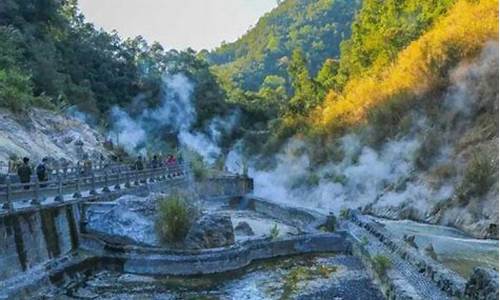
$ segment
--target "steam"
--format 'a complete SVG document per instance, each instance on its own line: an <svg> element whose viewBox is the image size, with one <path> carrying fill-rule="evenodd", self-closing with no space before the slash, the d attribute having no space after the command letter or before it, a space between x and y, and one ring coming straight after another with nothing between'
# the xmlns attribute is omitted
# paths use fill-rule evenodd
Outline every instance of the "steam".
<svg viewBox="0 0 500 300"><path fill-rule="evenodd" d="M66 109L65 112L66 116L75 119L92 127L96 124L95 118L92 116L79 110L77 106L73 105Z"/></svg>
<svg viewBox="0 0 500 300"><path fill-rule="evenodd" d="M119 107L114 107L111 111L111 118L113 122L113 127L109 137L118 139L120 144L130 153L146 153L145 145L153 143L153 137L161 136L162 131L175 134L181 147L187 148L200 154L206 163L212 164L221 154L220 144L222 135L233 128L239 117L239 113L233 113L227 120L220 118L215 118L209 121L204 131L191 130L198 117L192 95L194 90L194 84L183 74L166 74L163 79L162 96L161 104L156 109L145 109L139 116L134 117ZM136 98L136 105L140 105L140 99Z"/></svg>
<svg viewBox="0 0 500 300"><path fill-rule="evenodd" d="M378 152L367 146L363 146L358 135L347 135L341 139L341 148L345 155L341 162L334 164L329 164L316 169L311 169L310 160L303 148L307 147L302 141L291 140L284 149L277 157L277 166L272 172L260 171L250 168L250 175L255 181L255 193L259 196L310 208L328 211L338 211L343 207L355 208L365 206L375 201L380 194L389 186L408 176L412 173L414 156L420 145L419 140L407 138L388 142ZM406 190L406 194L400 194L383 200L395 204L401 199L429 194L426 187L419 186L410 190ZM297 156L293 153L305 153Z"/></svg>
<svg viewBox="0 0 500 300"><path fill-rule="evenodd" d="M194 104L192 101L192 95L194 87L188 78L182 74L177 74L173 75L166 75L164 78L164 87L162 91L162 102L159 108L152 110L146 110L143 114L142 118L158 122L157 125L162 126L168 125L176 131L184 131L189 129L196 120L196 112Z"/></svg>
<svg viewBox="0 0 500 300"><path fill-rule="evenodd" d="M146 132L141 125L141 122L136 120L132 119L127 112L116 106L111 109L111 117L113 121L113 129L111 137L116 136L117 142L124 146L125 149L129 152L133 152L137 151L141 153L142 147L146 140Z"/></svg>
<svg viewBox="0 0 500 300"><path fill-rule="evenodd" d="M423 136L427 134L456 135L449 143L444 142L437 145L439 149L433 164L458 164L453 148L454 144L467 128L458 129L448 124L445 132L435 131L433 124L425 115L419 115L415 112L413 127L408 134L387 141L377 150L363 144L362 136L355 134L348 134L340 139L340 149L344 156L340 161L313 168L307 154L310 146L303 141L296 138L290 140L274 158L277 167L270 171L259 170L250 166L249 175L254 179L255 195L276 201L322 211L338 212L343 208L371 207L375 209L412 207L425 217L435 204L450 198L454 192L454 180L443 181L437 188L430 183L425 172L416 169L416 156L422 145ZM479 112L480 108L493 101L498 109L498 43L489 43L476 61L462 64L450 73L450 78L452 83L443 101L445 111L452 115L470 119ZM235 148L229 154L226 167L236 171L241 158L241 149ZM446 119L439 122L452 122Z"/></svg>
<svg viewBox="0 0 500 300"><path fill-rule="evenodd" d="M498 81L499 51L498 42L488 42L479 57L471 63L465 62L461 64L451 73L450 77L453 84L449 89L445 104L452 114L458 114L464 117L470 117L487 102L496 101L498 103L498 85L495 84L491 87L491 80Z"/></svg>
<svg viewBox="0 0 500 300"><path fill-rule="evenodd" d="M241 140L236 143L228 154L227 154L225 162L225 169L229 172L233 173L234 174L243 174L244 172L244 166L245 162L244 158L241 153L242 153L243 149L243 144Z"/></svg>

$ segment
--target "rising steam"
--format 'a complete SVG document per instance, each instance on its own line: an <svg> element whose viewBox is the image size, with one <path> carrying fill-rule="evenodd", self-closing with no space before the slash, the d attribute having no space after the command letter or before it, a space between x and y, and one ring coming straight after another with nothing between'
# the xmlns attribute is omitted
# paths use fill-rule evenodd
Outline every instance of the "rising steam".
<svg viewBox="0 0 500 300"><path fill-rule="evenodd" d="M213 163L221 153L219 145L222 134L229 131L237 121L238 116L234 113L227 121L217 117L209 121L204 132L191 130L197 119L195 104L192 97L194 86L190 80L182 74L166 74L163 79L162 96L161 104L156 109L146 109L138 117L133 117L123 109L114 106L111 112L111 117L113 121L113 126L110 137L118 139L120 144L130 153L144 153L146 144L151 141L154 134L161 130L175 133L180 146L187 148L200 154L207 163Z"/></svg>
<svg viewBox="0 0 500 300"><path fill-rule="evenodd" d="M424 214L430 211L434 205L453 196L455 182L451 181L445 182L438 186L433 186L427 181L424 173L416 170L415 156L422 145L422 136L434 127L425 115L420 115L409 134L387 141L377 150L363 144L361 137L356 134L349 134L341 138L341 152L345 153L341 161L313 168L307 155L309 145L298 139L291 139L281 151L274 158L277 166L271 171L265 171L250 167L249 175L254 178L256 195L288 204L321 210L338 212L342 208L355 208L370 205L377 207L397 207L410 206ZM494 101L498 110L498 82L489 82L490 77L498 73L498 43L489 43L477 60L471 63L463 63L450 74L451 86L444 100L445 110L461 117L460 122L467 124L467 118L477 114L484 101ZM454 141L446 142L444 138L442 143L438 145L436 164L459 164L453 155ZM241 149L235 148L230 154L226 163L227 168L238 171L241 164ZM451 126L445 134L464 134Z"/></svg>

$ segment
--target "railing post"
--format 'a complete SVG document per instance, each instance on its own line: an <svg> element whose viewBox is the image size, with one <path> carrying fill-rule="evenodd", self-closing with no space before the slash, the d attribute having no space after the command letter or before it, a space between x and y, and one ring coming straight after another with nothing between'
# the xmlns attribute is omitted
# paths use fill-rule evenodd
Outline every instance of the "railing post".
<svg viewBox="0 0 500 300"><path fill-rule="evenodd" d="M126 170L125 172L126 176L126 179L125 188L131 188L130 178L130 174L129 171Z"/></svg>
<svg viewBox="0 0 500 300"><path fill-rule="evenodd" d="M2 208L8 210L10 213L13 209L13 205L11 201L11 186L10 177L11 176L7 175L6 180L6 186L7 190L6 191L6 202L3 204Z"/></svg>
<svg viewBox="0 0 500 300"><path fill-rule="evenodd" d="M140 170L136 170L135 173L135 183L133 183L137 186L141 185L140 184L139 171Z"/></svg>
<svg viewBox="0 0 500 300"><path fill-rule="evenodd" d="M58 175L58 193L54 200L58 202L62 202L64 201L63 192L63 186L62 177L60 173L58 171L57 177Z"/></svg>
<svg viewBox="0 0 500 300"><path fill-rule="evenodd" d="M115 190L119 190L121 189L121 185L120 178L121 180L120 176L121 178L120 174L121 172L122 171L118 170L117 177L117 182L114 187Z"/></svg>
<svg viewBox="0 0 500 300"><path fill-rule="evenodd" d="M167 180L168 180L172 179L171 170L170 172L170 168L168 165L165 170Z"/></svg>
<svg viewBox="0 0 500 300"><path fill-rule="evenodd" d="M154 171L155 170L152 169L148 170L149 174L147 177L149 177L149 180L150 183L154 183L155 182L154 175ZM147 182L148 180L147 181L148 178L146 178Z"/></svg>
<svg viewBox="0 0 500 300"><path fill-rule="evenodd" d="M80 188L80 174L79 170L77 170L76 185L76 190L74 194L73 193L73 198L81 198L82 196Z"/></svg>
<svg viewBox="0 0 500 300"><path fill-rule="evenodd" d="M160 176L160 180L166 180L165 169L164 167L161 167L160 171L161 169Z"/></svg>
<svg viewBox="0 0 500 300"><path fill-rule="evenodd" d="M156 180L158 181L162 181L161 174L162 174L161 171L160 167L159 167L155 169Z"/></svg>
<svg viewBox="0 0 500 300"><path fill-rule="evenodd" d="M39 181L37 176L35 176L34 196L34 197L31 202L32 205L40 205L40 186Z"/></svg>
<svg viewBox="0 0 500 300"><path fill-rule="evenodd" d="M91 178L91 183L92 187L91 188L90 195L96 195L99 193L97 193L95 177L95 173L96 172L92 171Z"/></svg>
<svg viewBox="0 0 500 300"><path fill-rule="evenodd" d="M108 173L107 169L104 173L104 185L105 185L102 190L103 193L108 193L110 192L109 185Z"/></svg>

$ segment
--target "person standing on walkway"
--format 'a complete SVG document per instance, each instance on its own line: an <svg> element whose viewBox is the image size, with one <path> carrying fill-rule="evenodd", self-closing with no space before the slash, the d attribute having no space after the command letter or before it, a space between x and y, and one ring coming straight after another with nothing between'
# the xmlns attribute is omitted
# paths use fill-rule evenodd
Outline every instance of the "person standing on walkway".
<svg viewBox="0 0 500 300"><path fill-rule="evenodd" d="M151 162L151 167L154 169L158 168L160 166L160 162L157 155L154 155Z"/></svg>
<svg viewBox="0 0 500 300"><path fill-rule="evenodd" d="M41 163L37 166L36 171L36 173L38 180L40 183L49 181L48 180L48 173L47 158L43 158ZM47 184L41 184L40 187L43 188L47 186Z"/></svg>
<svg viewBox="0 0 500 300"><path fill-rule="evenodd" d="M134 165L135 170L140 171L144 170L144 164L141 156L138 156L138 157Z"/></svg>
<svg viewBox="0 0 500 300"><path fill-rule="evenodd" d="M89 157L88 154L85 154L84 156L83 169L84 173L83 171L84 176L91 176L93 169L92 162Z"/></svg>
<svg viewBox="0 0 500 300"><path fill-rule="evenodd" d="M30 188L28 184L25 183L30 183L32 172L31 168L29 165L29 160L28 156L23 158L23 163L18 167L17 172L18 175L21 183L26 184L22 187L27 190Z"/></svg>

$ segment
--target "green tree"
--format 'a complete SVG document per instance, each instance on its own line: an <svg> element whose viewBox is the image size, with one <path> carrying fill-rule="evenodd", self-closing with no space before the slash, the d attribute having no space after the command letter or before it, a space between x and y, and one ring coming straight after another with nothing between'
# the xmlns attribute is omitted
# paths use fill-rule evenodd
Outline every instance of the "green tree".
<svg viewBox="0 0 500 300"><path fill-rule="evenodd" d="M11 27L0 26L0 106L9 108L17 112L21 111L33 103L34 99L32 85L29 73L23 71L20 61L22 58L22 53L19 49L21 41L21 33L15 29Z"/></svg>
<svg viewBox="0 0 500 300"><path fill-rule="evenodd" d="M342 86L351 76L356 76L369 69L375 72L392 61L400 51L424 32L438 17L442 16L456 0L434 0L430 1L408 0L389 0L385 1L371 0L365 0L352 26L352 36L341 44L341 56L337 82Z"/></svg>
<svg viewBox="0 0 500 300"><path fill-rule="evenodd" d="M320 97L323 98L328 90L337 88L336 81L336 76L338 71L339 65L338 60L331 59L327 59L318 73L316 77L316 81L317 81L321 88L321 93Z"/></svg>
<svg viewBox="0 0 500 300"><path fill-rule="evenodd" d="M296 49L293 53L289 68L289 72L292 83L294 94L289 103L289 108L292 113L303 115L307 113L312 108L318 104L317 85L314 80L310 77L305 57L301 49Z"/></svg>

